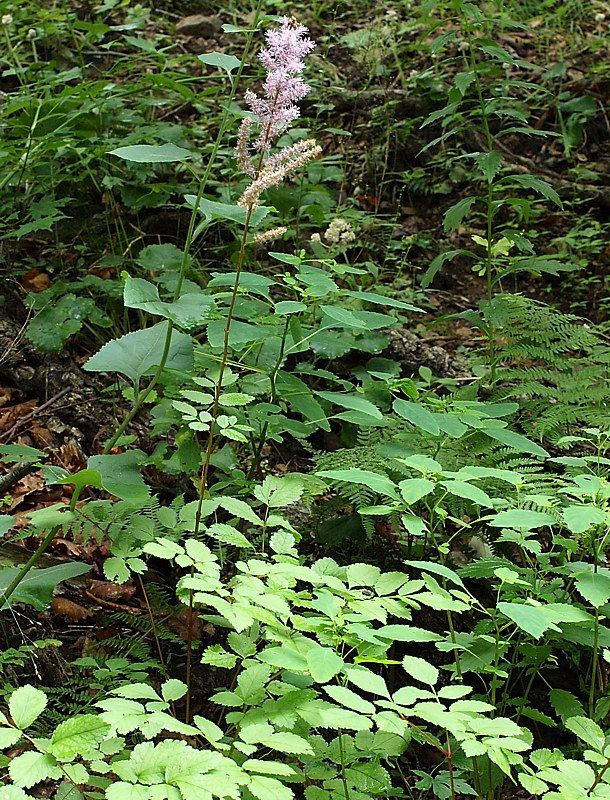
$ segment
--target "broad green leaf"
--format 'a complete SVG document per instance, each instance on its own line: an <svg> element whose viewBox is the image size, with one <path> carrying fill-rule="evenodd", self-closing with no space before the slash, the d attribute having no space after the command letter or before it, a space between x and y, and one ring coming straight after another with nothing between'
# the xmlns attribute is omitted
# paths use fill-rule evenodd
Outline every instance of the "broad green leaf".
<svg viewBox="0 0 610 800"><path fill-rule="evenodd" d="M585 599L589 603L596 608L603 606L610 600L610 575L598 572L582 572L575 575L575 583L578 591Z"/></svg>
<svg viewBox="0 0 610 800"><path fill-rule="evenodd" d="M102 742L110 731L110 726L106 723L97 714L86 714L69 718L58 726L52 736L49 751L58 759L72 760L79 755L83 755Z"/></svg>
<svg viewBox="0 0 610 800"><path fill-rule="evenodd" d="M125 160L140 163L165 163L183 161L193 157L195 153L171 143L167 143L162 145L134 145L117 148L109 153Z"/></svg>
<svg viewBox="0 0 610 800"><path fill-rule="evenodd" d="M478 487L466 482L454 480L455 481L443 481L442 484L450 493L456 496L470 500L483 507L492 508L494 504L490 497L482 490Z"/></svg>
<svg viewBox="0 0 610 800"><path fill-rule="evenodd" d="M365 667L359 666L347 666L343 671L349 681L364 691L390 699L390 693L383 677Z"/></svg>
<svg viewBox="0 0 610 800"><path fill-rule="evenodd" d="M16 689L11 695L9 701L9 711L12 719L16 726L22 730L26 728L34 722L43 711L47 704L47 698L44 692L30 685L26 685Z"/></svg>
<svg viewBox="0 0 610 800"><path fill-rule="evenodd" d="M327 647L314 647L309 650L306 656L311 676L316 683L326 683L342 670L344 663L343 659L339 656L331 649Z"/></svg>
<svg viewBox="0 0 610 800"><path fill-rule="evenodd" d="M60 784L54 796L54 800L83 800L83 795L78 788L68 781L64 780ZM132 800L136 800L134 797Z"/></svg>
<svg viewBox="0 0 610 800"><path fill-rule="evenodd" d="M139 330L107 343L87 361L83 368L88 371L117 372L125 375L135 383L150 370L159 366L161 359L167 334L168 322L161 322L152 327ZM174 330L172 334L168 357L165 365L167 369L190 371L193 366L193 341L191 337Z"/></svg>
<svg viewBox="0 0 610 800"><path fill-rule="evenodd" d="M429 685L433 686L437 683L439 676L439 672L437 668L430 664L422 658L407 655L403 657L402 666L411 678Z"/></svg>
<svg viewBox="0 0 610 800"><path fill-rule="evenodd" d="M316 474L320 476L336 480L368 486L371 490L377 493L391 498L397 500L398 496L395 483L385 476L365 470L354 468L347 469L329 470L318 471Z"/></svg>
<svg viewBox="0 0 610 800"><path fill-rule="evenodd" d="M369 702L353 691L346 687L333 685L326 685L324 689L331 698L339 704L358 712L365 714L370 714L375 713L376 709L373 703Z"/></svg>
<svg viewBox="0 0 610 800"><path fill-rule="evenodd" d="M514 623L516 624L519 629L524 631L537 639L545 633L553 624L546 613L543 606L535 606L525 603L499 602L497 605L498 610Z"/></svg>
<svg viewBox="0 0 610 800"><path fill-rule="evenodd" d="M498 150L494 149L486 153L477 154L474 158L477 165L487 180L488 184L492 183L495 176L501 167L502 161L502 156Z"/></svg>
<svg viewBox="0 0 610 800"><path fill-rule="evenodd" d="M397 308L410 311L424 313L423 310L396 298L365 291L353 291L344 291L343 294L377 305Z"/></svg>
<svg viewBox="0 0 610 800"><path fill-rule="evenodd" d="M289 777L294 777L296 773L294 768L288 764L276 761L272 761L256 759L247 759L241 766L245 771L269 775L277 775Z"/></svg>
<svg viewBox="0 0 610 800"><path fill-rule="evenodd" d="M459 586L463 587L464 585L460 577L452 570L444 565L433 562L410 560L404 562L409 566L428 572L440 575L451 582Z"/></svg>
<svg viewBox="0 0 610 800"><path fill-rule="evenodd" d="M43 611L51 604L53 597L53 591L58 584L84 574L91 569L90 565L74 562L66 562L66 563L40 569L34 568L30 570L12 595L8 602L4 604L3 610L15 603L24 603L31 605L39 611ZM3 595L20 572L19 568L1 568L0 573L0 591Z"/></svg>
<svg viewBox="0 0 610 800"><path fill-rule="evenodd" d="M321 309L332 322L342 327L352 328L365 330L368 329L366 323L359 318L355 313L345 308L337 306L321 305Z"/></svg>
<svg viewBox="0 0 610 800"><path fill-rule="evenodd" d="M56 779L61 777L62 773L56 763L55 759L51 754L34 751L29 751L12 759L9 768L9 773L14 783L20 787L29 788L40 782L51 778Z"/></svg>
<svg viewBox="0 0 610 800"><path fill-rule="evenodd" d="M376 419L383 419L383 415L379 409L371 402L361 395L357 394L348 394L340 392L317 391L316 394L326 400L334 404L363 413Z"/></svg>
<svg viewBox="0 0 610 800"><path fill-rule="evenodd" d="M476 196L470 196L460 200L448 209L444 216L443 223L443 228L446 233L455 230L461 225L464 218L478 199Z"/></svg>
<svg viewBox="0 0 610 800"><path fill-rule="evenodd" d="M248 540L246 536L234 527L225 523L214 523L206 529L206 533L217 541L241 548L249 549L253 548L253 544Z"/></svg>
<svg viewBox="0 0 610 800"><path fill-rule="evenodd" d="M134 308L143 310L150 314L163 317L170 320L176 325L187 330L200 325L209 319L214 300L212 296L199 292L184 293L177 300L170 302L160 300L158 287L145 279L127 277L124 288L124 305L129 308Z"/></svg>
<svg viewBox="0 0 610 800"><path fill-rule="evenodd" d="M260 775L252 775L247 786L250 793L258 800L288 800L293 800L294 795L291 789L276 779Z"/></svg>
<svg viewBox="0 0 610 800"><path fill-rule="evenodd" d="M217 67L225 71L229 74L234 70L238 68L241 62L235 56L220 52L210 52L198 56L198 60L207 65Z"/></svg>
<svg viewBox="0 0 610 800"><path fill-rule="evenodd" d="M394 411L400 416L408 421L415 426L435 436L440 433L440 429L434 415L426 408L420 404L406 401L399 398L394 401L393 406Z"/></svg>
<svg viewBox="0 0 610 800"><path fill-rule="evenodd" d="M609 517L608 513L598 506L591 504L577 504L566 507L562 510L562 514L565 524L572 533L582 533L594 525L607 524Z"/></svg>
<svg viewBox="0 0 610 800"><path fill-rule="evenodd" d="M369 797L383 795L387 796L387 792L392 788L391 783L390 775L382 766L371 761L358 761L352 763L345 771L347 779L363 797Z"/></svg>
<svg viewBox="0 0 610 800"><path fill-rule="evenodd" d="M167 702L175 701L183 697L188 692L188 686L180 680L176 679L168 679L161 687L161 692L163 699Z"/></svg>
<svg viewBox="0 0 610 800"><path fill-rule="evenodd" d="M21 737L21 731L13 728L3 727L0 730L0 749L6 749L11 747L17 743Z"/></svg>
<svg viewBox="0 0 610 800"><path fill-rule="evenodd" d="M376 566L364 563L356 563L348 566L346 570L346 575L349 588L357 587L361 586L368 587L374 586L376 582L380 577L380 568Z"/></svg>
<svg viewBox="0 0 610 800"><path fill-rule="evenodd" d="M434 491L436 487L436 483L427 479L419 478L421 479L407 479L402 481L398 484L401 495L403 499L408 505L412 505L416 503L420 500Z"/></svg>
<svg viewBox="0 0 610 800"><path fill-rule="evenodd" d="M526 453L543 457L550 456L546 450L529 439L512 431L502 428L487 428L482 431L490 437L513 448L518 452Z"/></svg>
<svg viewBox="0 0 610 800"><path fill-rule="evenodd" d="M552 525L557 521L552 514L525 509L512 509L500 512L489 520L489 524L494 527L516 528L522 530L531 530Z"/></svg>
<svg viewBox="0 0 610 800"><path fill-rule="evenodd" d="M262 485L255 487L254 492L255 497L271 508L283 508L293 504L301 498L305 487L302 481L287 476L283 477L267 476Z"/></svg>
<svg viewBox="0 0 610 800"><path fill-rule="evenodd" d="M150 490L143 479L139 466L146 457L142 451L135 449L122 453L107 455L91 456L87 463L89 468L96 470L101 474L104 487L107 491L123 500L139 503L144 503L150 495Z"/></svg>
<svg viewBox="0 0 610 800"><path fill-rule="evenodd" d="M604 749L605 741L605 734L597 724L589 718L584 716L572 716L565 720L564 725L580 739L591 746L595 750L601 753Z"/></svg>
<svg viewBox="0 0 610 800"><path fill-rule="evenodd" d="M529 794L536 795L542 794L548 790L548 784L535 776L523 773L518 773L518 779L523 787Z"/></svg>
<svg viewBox="0 0 610 800"><path fill-rule="evenodd" d="M199 203L198 210L204 217L204 221L199 227L199 229L206 228L213 220L224 220L233 222L244 225L248 216L248 210L236 204L229 204L202 198ZM256 228L274 208L271 207L259 206L250 216L250 228ZM185 195L185 200L188 205L193 208L197 199L196 195Z"/></svg>

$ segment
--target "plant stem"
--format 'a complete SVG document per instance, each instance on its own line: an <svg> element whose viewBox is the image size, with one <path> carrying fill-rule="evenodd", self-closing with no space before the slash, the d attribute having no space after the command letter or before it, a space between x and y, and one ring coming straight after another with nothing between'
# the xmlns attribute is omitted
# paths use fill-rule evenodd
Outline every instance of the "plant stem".
<svg viewBox="0 0 610 800"><path fill-rule="evenodd" d="M47 534L41 542L39 546L14 579L2 595L0 599L0 610L2 610L23 580L39 560L59 530L61 526L54 526Z"/></svg>

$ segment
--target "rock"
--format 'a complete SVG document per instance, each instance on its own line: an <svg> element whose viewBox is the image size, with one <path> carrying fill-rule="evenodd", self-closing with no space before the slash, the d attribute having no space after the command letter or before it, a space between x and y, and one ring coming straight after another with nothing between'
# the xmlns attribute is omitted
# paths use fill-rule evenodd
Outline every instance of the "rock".
<svg viewBox="0 0 610 800"><path fill-rule="evenodd" d="M200 14L195 14L182 18L176 25L176 33L189 36L198 36L206 38L213 36L221 30L221 19L217 16L208 16Z"/></svg>

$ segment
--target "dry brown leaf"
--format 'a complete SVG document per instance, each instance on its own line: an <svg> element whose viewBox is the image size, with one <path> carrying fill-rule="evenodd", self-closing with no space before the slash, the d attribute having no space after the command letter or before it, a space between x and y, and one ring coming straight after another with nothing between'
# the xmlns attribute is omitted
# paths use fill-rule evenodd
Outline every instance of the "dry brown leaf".
<svg viewBox="0 0 610 800"><path fill-rule="evenodd" d="M91 611L76 603L66 598L58 597L53 600L51 604L51 610L52 614L71 622L76 622L84 620L92 615Z"/></svg>

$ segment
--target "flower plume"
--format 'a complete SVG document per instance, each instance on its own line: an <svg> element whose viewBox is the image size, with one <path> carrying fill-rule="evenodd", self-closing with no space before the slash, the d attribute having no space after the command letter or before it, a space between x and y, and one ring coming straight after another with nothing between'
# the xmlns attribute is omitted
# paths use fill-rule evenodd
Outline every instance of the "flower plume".
<svg viewBox="0 0 610 800"><path fill-rule="evenodd" d="M255 117L242 120L236 149L239 166L253 179L238 201L239 205L252 209L256 208L262 191L281 182L284 178L320 153L322 149L312 140L303 140L272 155L268 155L273 141L300 113L297 103L310 91L310 87L302 80L301 73L304 67L303 58L315 48L315 43L305 35L308 29L291 18L283 17L279 28L267 31L265 35L267 46L257 54L267 71L263 98L248 90L244 97ZM253 152L258 153L258 164L256 168L251 161L250 138L254 123L259 125L260 133L252 145Z"/></svg>
<svg viewBox="0 0 610 800"><path fill-rule="evenodd" d="M267 31L265 36L268 45L257 54L268 72L264 85L264 98L259 98L254 92L247 90L245 97L246 102L257 117L261 130L259 137L254 144L254 150L268 152L275 137L301 113L296 103L308 94L310 88L303 80L300 74L304 67L303 58L315 48L315 43L305 35L308 29L287 17L282 17L280 28Z"/></svg>

